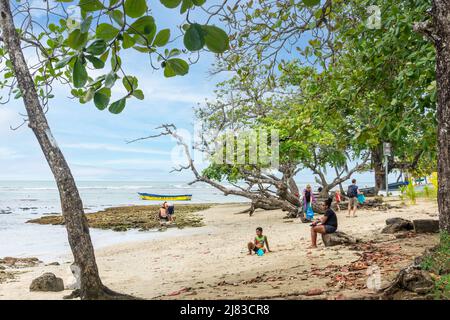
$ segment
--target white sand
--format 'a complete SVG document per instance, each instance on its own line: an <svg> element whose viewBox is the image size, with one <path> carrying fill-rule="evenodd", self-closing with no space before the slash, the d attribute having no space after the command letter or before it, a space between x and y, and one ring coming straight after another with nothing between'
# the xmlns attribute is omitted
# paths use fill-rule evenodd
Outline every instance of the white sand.
<svg viewBox="0 0 450 320"><path fill-rule="evenodd" d="M207 233L186 235L158 240L127 243L106 248L97 251L97 261L104 284L114 290L148 299L161 297L187 287L194 288L195 293L189 292L163 298L193 298L198 299L275 297L312 288L325 287L325 280L308 281L308 271L313 267L325 267L331 263L343 265L356 260L358 256L346 247L323 248L321 241L317 250L306 250L310 242L310 229L308 224L303 224L297 219L282 219L285 214L280 211L257 211L252 218L245 214L235 214L246 207L234 205L220 205L201 212L205 219ZM416 205L387 211L369 210L359 210L357 218L345 218L346 212L338 212L339 230L363 239L393 239L392 235L379 235L388 217L401 217L412 220L418 218L437 218L437 206L434 202L422 201ZM41 266L19 270L24 272L16 275L16 279L0 284L0 299L59 299L71 292L47 293L28 292L31 280L45 272L52 272L66 281L70 279L69 268L70 263L59 266ZM255 228L259 226L263 227L273 253L269 253L261 257L247 255L246 243L254 238ZM428 236L421 235L411 239L394 240L412 257L420 253L427 246L431 246L437 242L437 235ZM249 284L241 284L245 280L249 280L263 273L274 276L281 275L285 278L271 283ZM223 287L217 286L222 281L232 284ZM384 278L384 283L390 279Z"/></svg>

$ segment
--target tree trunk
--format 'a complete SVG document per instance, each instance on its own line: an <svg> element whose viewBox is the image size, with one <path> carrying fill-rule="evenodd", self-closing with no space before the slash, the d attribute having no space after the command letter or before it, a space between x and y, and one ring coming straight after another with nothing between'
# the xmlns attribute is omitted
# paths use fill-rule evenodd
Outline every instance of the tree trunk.
<svg viewBox="0 0 450 320"><path fill-rule="evenodd" d="M75 263L80 269L81 273L80 280L80 298L85 299L95 299L104 298L112 292L103 286L99 275L86 217L85 218L82 202L72 174L68 165L52 134L38 97L35 86L22 52L19 36L15 28L10 7L8 0L0 0L0 22L3 40L13 66L18 85L21 91L28 116L29 126L33 131L48 162L57 184L60 196L61 205L69 240Z"/></svg>
<svg viewBox="0 0 450 320"><path fill-rule="evenodd" d="M438 131L438 144L439 148L438 155L438 175L439 179L438 186L438 198L440 230L450 232L450 0L434 0L432 12L433 18L433 22L437 36L435 43L436 49L436 61L437 95L438 102L437 109Z"/></svg>
<svg viewBox="0 0 450 320"><path fill-rule="evenodd" d="M385 189L386 187L385 179L386 177L385 172L385 168L383 163L383 159L382 152L380 148L376 148L378 149L372 151L372 165L374 170L375 186L375 195L377 195L379 191Z"/></svg>

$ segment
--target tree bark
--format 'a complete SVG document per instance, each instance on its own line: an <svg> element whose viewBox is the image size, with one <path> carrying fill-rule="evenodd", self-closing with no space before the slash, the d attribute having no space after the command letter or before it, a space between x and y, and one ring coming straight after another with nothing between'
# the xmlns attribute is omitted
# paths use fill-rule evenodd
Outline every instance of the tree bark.
<svg viewBox="0 0 450 320"><path fill-rule="evenodd" d="M438 154L438 200L440 227L441 230L450 233L450 0L434 0L432 9L433 23L437 37L435 37L436 57L437 98L438 142L439 149Z"/></svg>
<svg viewBox="0 0 450 320"><path fill-rule="evenodd" d="M84 214L82 201L69 167L53 136L42 108L34 83L23 55L19 36L15 28L10 7L8 0L0 0L0 22L3 40L14 69L19 88L23 96L24 104L28 115L29 125L36 137L44 154L53 174L59 190L61 205L67 231L69 243L74 257L75 264L79 267L81 272L80 295L81 299L101 299L114 292L103 286L99 275L89 231L87 220Z"/></svg>
<svg viewBox="0 0 450 320"><path fill-rule="evenodd" d="M372 162L372 166L374 170L375 186L375 195L377 195L379 191L386 188L385 178L386 178L385 172L385 168L383 162L383 158L381 148L377 148L376 150L372 150L372 156L371 158Z"/></svg>

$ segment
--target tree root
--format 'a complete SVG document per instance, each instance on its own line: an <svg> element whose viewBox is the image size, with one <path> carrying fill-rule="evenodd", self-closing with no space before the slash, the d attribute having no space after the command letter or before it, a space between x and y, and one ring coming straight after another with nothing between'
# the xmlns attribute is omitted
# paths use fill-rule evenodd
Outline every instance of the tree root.
<svg viewBox="0 0 450 320"><path fill-rule="evenodd" d="M99 292L86 294L82 299L83 300L145 300L131 295L119 293L112 290L105 286L103 286L101 290ZM69 295L64 296L63 299L67 300L68 299L72 299L81 298L81 291L80 289L76 289Z"/></svg>

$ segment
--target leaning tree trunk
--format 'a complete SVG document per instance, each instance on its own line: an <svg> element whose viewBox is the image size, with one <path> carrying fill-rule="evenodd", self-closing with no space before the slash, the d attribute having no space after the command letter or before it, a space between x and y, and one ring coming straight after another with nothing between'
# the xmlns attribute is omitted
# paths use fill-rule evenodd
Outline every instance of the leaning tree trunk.
<svg viewBox="0 0 450 320"><path fill-rule="evenodd" d="M438 202L439 210L440 230L450 232L450 0L434 0L432 12L433 16L433 23L437 36L435 41L436 51L436 60L437 94L438 103L437 108L438 130L438 144L439 148L438 157Z"/></svg>
<svg viewBox="0 0 450 320"><path fill-rule="evenodd" d="M102 285L99 275L86 217L85 218L82 202L72 174L68 165L52 134L43 110L21 48L19 36L15 28L10 7L8 0L0 0L0 23L3 40L13 66L18 85L23 97L26 110L28 115L29 125L36 137L51 169L57 184L60 196L61 205L69 240L75 263L80 269L80 298L85 299L99 299L116 294Z"/></svg>
<svg viewBox="0 0 450 320"><path fill-rule="evenodd" d="M386 188L385 179L386 178L385 173L385 168L383 164L383 161L382 154L378 148L377 150L373 150L371 159L372 161L372 165L374 170L375 186L375 195L377 195L379 191Z"/></svg>

